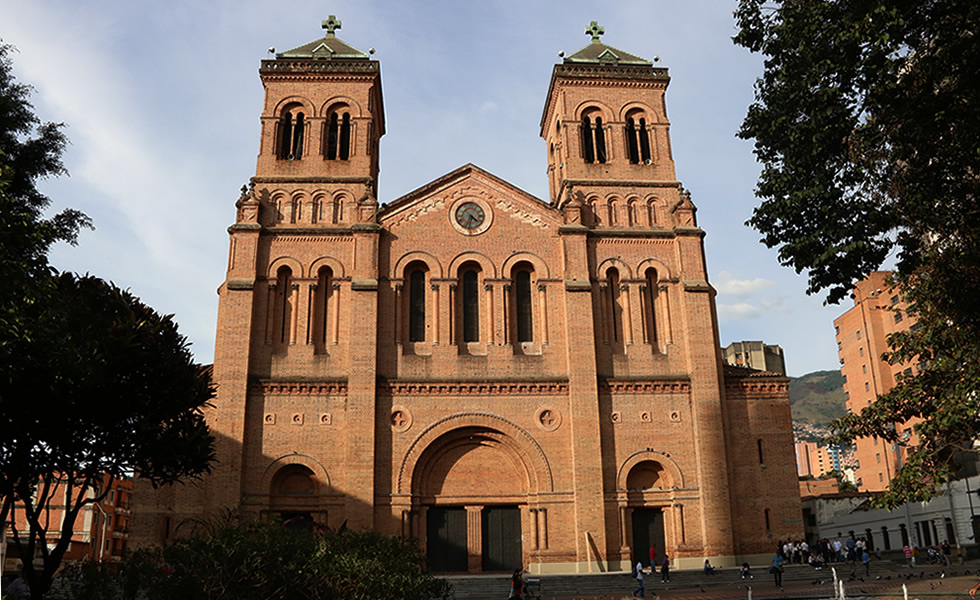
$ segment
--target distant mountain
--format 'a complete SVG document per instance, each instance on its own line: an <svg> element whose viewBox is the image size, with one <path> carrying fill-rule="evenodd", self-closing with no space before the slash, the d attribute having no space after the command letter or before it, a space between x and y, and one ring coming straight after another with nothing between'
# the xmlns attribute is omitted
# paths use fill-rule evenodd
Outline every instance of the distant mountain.
<svg viewBox="0 0 980 600"><path fill-rule="evenodd" d="M808 424L823 428L834 419L846 414L846 398L843 388L844 379L839 371L818 371L795 378L790 378L789 390L792 418L795 424Z"/></svg>

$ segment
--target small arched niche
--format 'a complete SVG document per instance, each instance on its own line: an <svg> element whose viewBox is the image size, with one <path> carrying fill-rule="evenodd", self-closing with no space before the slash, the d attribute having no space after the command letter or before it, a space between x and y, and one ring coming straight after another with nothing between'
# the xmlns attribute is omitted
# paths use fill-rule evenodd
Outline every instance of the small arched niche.
<svg viewBox="0 0 980 600"><path fill-rule="evenodd" d="M276 474L271 483L271 494L275 497L283 498L310 497L315 496L317 491L313 471L304 465L292 464L284 467Z"/></svg>
<svg viewBox="0 0 980 600"><path fill-rule="evenodd" d="M672 479L669 473L660 462L652 460L643 460L632 467L627 477L626 486L628 491L641 491L663 489L670 489L673 485Z"/></svg>

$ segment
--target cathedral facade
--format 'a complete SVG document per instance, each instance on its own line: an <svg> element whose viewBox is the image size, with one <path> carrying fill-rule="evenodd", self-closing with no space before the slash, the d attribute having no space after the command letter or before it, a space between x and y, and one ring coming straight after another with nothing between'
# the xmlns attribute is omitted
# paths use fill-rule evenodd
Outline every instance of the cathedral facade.
<svg viewBox="0 0 980 600"><path fill-rule="evenodd" d="M331 17L325 37L263 61L259 71L265 90L257 171L239 199L230 237L227 278L221 286L214 370L218 396L207 415L219 453L214 473L198 485L142 496L134 532L141 542L161 542L184 520L231 506L257 518L307 521L329 527L369 528L419 539L435 572L497 572L523 565L533 572L584 572L626 569L638 560L647 563L651 546L681 567L763 561L781 539L803 536L785 377L722 365L713 289L708 282L702 237L690 196L676 179L665 104L668 70L603 43L593 22L591 43L554 66L539 130L546 143L550 195L543 201L470 163L380 207L375 195L384 118L379 62L335 36L340 23Z"/></svg>

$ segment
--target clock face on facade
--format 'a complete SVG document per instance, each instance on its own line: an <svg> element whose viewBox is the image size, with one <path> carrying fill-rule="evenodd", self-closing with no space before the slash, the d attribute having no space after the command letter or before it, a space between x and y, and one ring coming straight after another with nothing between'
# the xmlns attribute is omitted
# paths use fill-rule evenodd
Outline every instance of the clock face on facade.
<svg viewBox="0 0 980 600"><path fill-rule="evenodd" d="M481 200L471 198L456 202L452 209L450 220L456 230L465 235L477 235L487 230L491 224L493 215L488 204Z"/></svg>
<svg viewBox="0 0 980 600"><path fill-rule="evenodd" d="M478 204L474 202L464 202L457 207L455 213L455 217L458 224L464 228L471 231L479 229L485 220L485 213L482 207Z"/></svg>

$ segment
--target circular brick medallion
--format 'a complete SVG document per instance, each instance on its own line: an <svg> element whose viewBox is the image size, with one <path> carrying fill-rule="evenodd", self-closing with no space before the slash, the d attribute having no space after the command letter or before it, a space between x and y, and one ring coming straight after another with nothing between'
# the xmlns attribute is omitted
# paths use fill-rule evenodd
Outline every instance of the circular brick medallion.
<svg viewBox="0 0 980 600"><path fill-rule="evenodd" d="M536 421L539 427L546 431L554 431L561 425L562 417L561 412L555 408L550 406L543 406L538 409L536 415Z"/></svg>
<svg viewBox="0 0 980 600"><path fill-rule="evenodd" d="M400 406L393 406L391 412L390 420L393 431L401 433L407 431L411 428L413 421L412 413L406 407Z"/></svg>

